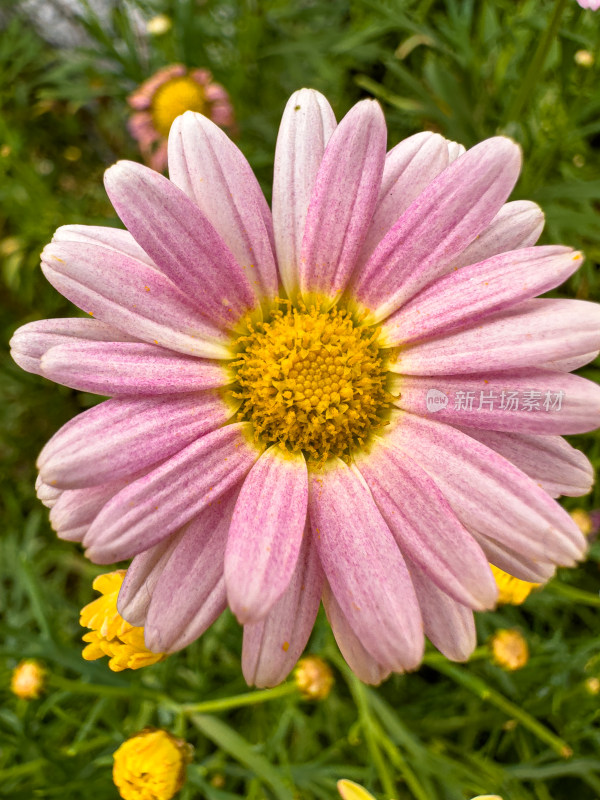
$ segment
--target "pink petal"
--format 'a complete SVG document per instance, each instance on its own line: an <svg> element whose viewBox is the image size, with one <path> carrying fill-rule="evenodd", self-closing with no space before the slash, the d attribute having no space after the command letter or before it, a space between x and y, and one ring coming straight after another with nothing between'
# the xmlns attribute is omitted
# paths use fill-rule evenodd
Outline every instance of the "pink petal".
<svg viewBox="0 0 600 800"><path fill-rule="evenodd" d="M369 227L379 192L385 159L386 127L381 107L374 101L364 100L354 106L335 129L326 148L316 179L308 210L301 251L300 286L303 295L323 294L331 298L343 291L354 268Z"/></svg>
<svg viewBox="0 0 600 800"><path fill-rule="evenodd" d="M338 459L323 470L309 475L309 510L313 534L326 577L345 617L367 652L382 665L395 671L414 669L420 662L424 650L421 617L409 574L399 549L360 475Z"/></svg>
<svg viewBox="0 0 600 800"><path fill-rule="evenodd" d="M275 686L285 679L296 663L308 642L319 608L323 583L323 575L317 552L311 536L310 527L306 524L301 549L294 573L286 590L264 619L244 626L242 661L243 674L248 684L263 687Z"/></svg>
<svg viewBox="0 0 600 800"><path fill-rule="evenodd" d="M340 651L346 662L353 672L362 682L373 685L378 685L391 674L391 669L383 666L376 661L363 646L344 615L329 585L325 583L323 593L323 601L327 616Z"/></svg>
<svg viewBox="0 0 600 800"><path fill-rule="evenodd" d="M207 319L218 325L229 327L236 324L241 316L256 305L256 297L249 281L229 249L206 216L178 187L154 170L133 162L122 161L105 171L105 186L115 209L130 232L161 270L185 293Z"/></svg>
<svg viewBox="0 0 600 800"><path fill-rule="evenodd" d="M88 548L86 555L96 563L113 563L133 556L151 547L178 530L226 492L240 483L260 454L246 441L247 423L235 423L216 430L200 438L146 475L130 484L109 502L95 520L84 539L84 545Z"/></svg>
<svg viewBox="0 0 600 800"><path fill-rule="evenodd" d="M66 225L58 228L52 238L52 242L81 242L87 244L97 244L109 248L138 260L156 269L156 265L144 250L127 230L109 227L82 225Z"/></svg>
<svg viewBox="0 0 600 800"><path fill-rule="evenodd" d="M465 146L457 142L450 140L445 140L446 145L448 153L448 162L452 163L466 152Z"/></svg>
<svg viewBox="0 0 600 800"><path fill-rule="evenodd" d="M134 258L100 245L70 241L50 243L42 252L42 269L49 282L72 302L94 317L139 339L187 354L211 358L230 358L227 334L217 328L201 316L196 306L161 272Z"/></svg>
<svg viewBox="0 0 600 800"><path fill-rule="evenodd" d="M387 435L393 443L416 460L432 477L465 527L474 534L482 534L502 546L533 560L566 565L572 565L585 554L586 541L571 517L528 476L497 453L456 429L444 424L403 413L397 418Z"/></svg>
<svg viewBox="0 0 600 800"><path fill-rule="evenodd" d="M231 417L231 411L217 393L205 393L164 398L133 399L127 398L110 400L90 409L66 423L46 444L38 459L38 467L44 482L64 488L79 488L129 477L135 473L173 456L204 435L225 423Z"/></svg>
<svg viewBox="0 0 600 800"><path fill-rule="evenodd" d="M169 173L171 181L177 186L195 203L223 240L259 296L273 297L277 295L278 283L271 214L261 189L248 162L239 149L220 128L204 115L188 111L174 121L169 134Z"/></svg>
<svg viewBox="0 0 600 800"><path fill-rule="evenodd" d="M35 486L36 490L36 495L41 502L48 508L51 509L61 495L63 490L45 483L42 479L40 475L37 475Z"/></svg>
<svg viewBox="0 0 600 800"><path fill-rule="evenodd" d="M404 557L415 561L431 581L456 600L471 608L482 610L494 607L497 599L497 587L486 558L481 549L457 519L450 505L428 474L404 452L385 439L378 438L367 454L357 458L356 464L369 487L379 510L392 533Z"/></svg>
<svg viewBox="0 0 600 800"><path fill-rule="evenodd" d="M470 245L447 265L445 272L450 272L466 265L480 262L498 254L527 247L533 246L539 238L543 229L545 220L543 211L534 202L522 200L505 203L492 221Z"/></svg>
<svg viewBox="0 0 600 800"><path fill-rule="evenodd" d="M583 263L582 255L564 247L534 247L505 253L476 264L466 266L430 284L384 322L382 335L388 345L400 345L446 334L457 329L484 321L490 314L503 311L560 285Z"/></svg>
<svg viewBox="0 0 600 800"><path fill-rule="evenodd" d="M495 315L472 327L402 349L397 361L388 366L391 371L412 375L437 375L459 373L476 373L485 370L501 371L541 365L545 362L587 353L600 348L600 305L582 300L544 299L526 300L509 310Z"/></svg>
<svg viewBox="0 0 600 800"><path fill-rule="evenodd" d="M157 346L143 343L75 341L65 345L53 347L41 357L41 374L58 383L83 391L104 395L152 395L198 391L221 387L231 382L233 378L221 364L214 360L201 359L176 353Z"/></svg>
<svg viewBox="0 0 600 800"><path fill-rule="evenodd" d="M514 550L505 544L488 537L478 531L473 531L473 535L479 543L491 563L513 576L521 580L537 583L544 583L551 579L556 571L556 565L547 561L525 555Z"/></svg>
<svg viewBox="0 0 600 800"><path fill-rule="evenodd" d="M594 471L590 462L583 453L573 447L560 436L544 436L480 430L465 427L460 430L497 452L524 472L553 497L562 495L573 496L583 496L591 490L594 480Z"/></svg>
<svg viewBox="0 0 600 800"><path fill-rule="evenodd" d="M300 267L300 254L307 213L316 178L326 146L336 126L335 116L328 102L324 96L312 89L301 89L290 96L282 117L275 154L272 207L275 238L280 277L289 297L298 291Z"/></svg>
<svg viewBox="0 0 600 800"><path fill-rule="evenodd" d="M398 407L421 416L434 416L437 421L476 428L532 434L574 434L593 430L600 425L600 387L592 382L571 374L531 368L504 372L493 372L476 375L456 375L428 377L398 376L390 390L401 397L395 402ZM432 406L432 395L436 395L441 404Z"/></svg>
<svg viewBox="0 0 600 800"><path fill-rule="evenodd" d="M476 631L472 610L459 603L434 584L429 576L408 558L407 563L420 606L426 635L438 650L451 660L462 662L467 661L476 646Z"/></svg>
<svg viewBox="0 0 600 800"><path fill-rule="evenodd" d="M595 351L585 354L548 362L544 364L544 368L568 372L574 371L586 365L597 358L600 353L600 351Z"/></svg>
<svg viewBox="0 0 600 800"><path fill-rule="evenodd" d="M448 165L449 161L447 143L441 135L429 132L422 132L405 139L387 153L378 200L369 230L361 251L358 265L359 269L367 262L381 240L395 224L411 204Z"/></svg>
<svg viewBox="0 0 600 800"><path fill-rule="evenodd" d="M182 528L179 532L168 537L149 549L135 556L128 568L118 596L117 609L120 615L131 625L141 627L145 625L147 613L154 590L163 570L175 548L185 533L186 528Z"/></svg>
<svg viewBox="0 0 600 800"><path fill-rule="evenodd" d="M42 375L40 359L50 348L67 343L86 341L100 342L135 341L133 338L110 326L96 320L85 318L66 318L41 320L25 324L16 330L10 342L11 356L22 369L37 374Z"/></svg>
<svg viewBox="0 0 600 800"><path fill-rule="evenodd" d="M234 512L229 534L225 559L225 574L229 606L242 624L256 622L263 618L286 590L293 574L300 550L306 519L308 496L307 466L303 455L287 453L278 445L273 445L262 454L245 479Z"/></svg>
<svg viewBox="0 0 600 800"><path fill-rule="evenodd" d="M353 290L358 300L373 312L373 321L380 321L393 312L431 281L444 274L447 265L481 233L497 213L513 188L520 170L521 156L518 146L510 140L502 137L496 137L482 142L457 159L434 180L411 205L381 242L362 271L357 275Z"/></svg>
<svg viewBox="0 0 600 800"><path fill-rule="evenodd" d="M234 490L206 508L187 526L161 573L154 589L145 622L145 642L150 649L159 652L172 652L188 645L203 633L225 609L227 602L223 576L224 556L228 530L238 492Z"/></svg>
<svg viewBox="0 0 600 800"><path fill-rule="evenodd" d="M62 540L81 542L91 524L103 506L123 488L125 484L123 481L111 481L87 488L73 489L63 491L52 508L50 514L51 527Z"/></svg>

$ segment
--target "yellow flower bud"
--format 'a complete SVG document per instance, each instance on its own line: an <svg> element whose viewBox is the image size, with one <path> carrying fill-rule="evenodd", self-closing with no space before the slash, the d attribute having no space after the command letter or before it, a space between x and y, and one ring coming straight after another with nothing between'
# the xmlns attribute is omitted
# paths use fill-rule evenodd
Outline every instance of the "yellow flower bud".
<svg viewBox="0 0 600 800"><path fill-rule="evenodd" d="M337 786L339 793L344 800L376 800L369 792L361 786L347 779L337 781Z"/></svg>
<svg viewBox="0 0 600 800"><path fill-rule="evenodd" d="M22 660L13 671L11 681L11 690L18 698L28 700L33 699L37 699L42 693L45 676L45 670L40 663L33 659Z"/></svg>
<svg viewBox="0 0 600 800"><path fill-rule="evenodd" d="M511 604L518 605L524 602L534 588L541 584L526 582L515 577L495 566L490 564L491 569L499 591L498 604Z"/></svg>
<svg viewBox="0 0 600 800"><path fill-rule="evenodd" d="M88 643L81 655L86 660L93 660L109 655L109 668L116 672L126 669L137 669L157 663L167 658L166 653L153 653L145 647L143 628L130 625L117 612L117 599L125 574L125 569L97 576L92 587L103 595L81 609L80 624L93 630L83 636L83 641Z"/></svg>
<svg viewBox="0 0 600 800"><path fill-rule="evenodd" d="M515 629L507 629L497 631L492 638L491 643L492 653L494 662L505 669L512 671L520 669L527 663L529 656L529 651L527 643L521 633Z"/></svg>
<svg viewBox="0 0 600 800"><path fill-rule="evenodd" d="M114 753L113 780L123 800L169 800L184 786L186 775L186 766L191 759L191 746L163 730L148 728L124 742Z"/></svg>
<svg viewBox="0 0 600 800"><path fill-rule="evenodd" d="M308 656L299 660L294 673L294 677L298 688L305 699L316 700L324 700L329 694L334 682L333 674L328 664L322 659L316 656Z"/></svg>

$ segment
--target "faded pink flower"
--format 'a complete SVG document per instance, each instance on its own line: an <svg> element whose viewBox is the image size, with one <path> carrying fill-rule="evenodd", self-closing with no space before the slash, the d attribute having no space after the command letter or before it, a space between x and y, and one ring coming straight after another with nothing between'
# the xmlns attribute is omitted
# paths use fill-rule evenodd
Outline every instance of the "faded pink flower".
<svg viewBox="0 0 600 800"><path fill-rule="evenodd" d="M195 69L189 70L181 64L174 64L158 71L129 96L128 102L135 112L131 117L128 124L130 133L137 141L144 159L154 170L163 171L167 165L167 141L171 125L176 118L187 110L201 113L223 128L231 130L235 123L233 107L228 94L222 86L214 81L210 72L204 69Z"/></svg>
<svg viewBox="0 0 600 800"><path fill-rule="evenodd" d="M119 612L134 626L144 626L148 648L166 653L184 647L204 632L228 604L244 626L243 670L248 683L273 686L287 676L306 644L322 599L341 651L356 674L368 683L420 665L426 635L449 659L466 660L476 643L472 610L493 608L498 592L488 561L521 580L547 582L558 564L571 565L585 553L584 535L552 497L585 494L593 483L591 463L560 436L592 430L600 423L600 387L571 373L600 349L600 307L585 301L532 298L559 285L583 263L580 254L561 246L533 247L543 227L543 214L533 202L506 202L520 172L521 150L507 137L490 138L466 152L433 133L416 134L386 153L386 122L376 101L358 102L338 125L324 96L304 88L290 97L277 140L272 213L244 156L220 129L203 116L189 112L175 120L169 139L170 180L139 164L121 162L106 171L106 190L128 230L74 225L60 228L42 255L42 271L56 288L94 318L35 321L15 332L12 355L23 368L74 388L114 397L71 420L46 445L39 458L38 496L51 508L51 521L60 538L82 542L93 562L105 564L134 557L119 596Z"/></svg>
<svg viewBox="0 0 600 800"><path fill-rule="evenodd" d="M578 3L582 8L592 10L600 10L600 0L577 0Z"/></svg>

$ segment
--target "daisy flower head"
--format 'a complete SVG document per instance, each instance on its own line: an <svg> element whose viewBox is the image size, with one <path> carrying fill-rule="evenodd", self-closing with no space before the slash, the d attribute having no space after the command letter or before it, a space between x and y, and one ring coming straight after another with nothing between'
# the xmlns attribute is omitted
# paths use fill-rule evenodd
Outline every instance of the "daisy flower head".
<svg viewBox="0 0 600 800"><path fill-rule="evenodd" d="M139 86L127 99L134 112L128 122L129 131L137 142L144 160L154 169L162 172L167 165L167 140L172 123L180 115L189 110L203 114L223 128L232 129L235 123L234 110L227 91L215 81L207 69L189 69L179 63L161 69Z"/></svg>
<svg viewBox="0 0 600 800"><path fill-rule="evenodd" d="M434 133L415 134L386 153L386 126L380 105L362 100L338 123L323 95L307 88L294 93L284 111L276 148L272 212L241 150L207 117L189 112L175 120L169 138L169 179L139 164L121 161L106 172L106 189L127 230L77 225L60 228L41 256L47 280L92 318L48 320L26 324L12 338L13 356L23 368L76 389L112 397L67 423L45 446L39 458L38 496L50 507L51 523L61 538L82 543L89 558L100 565L133 558L119 595L118 611L132 626L143 626L147 648L164 654L184 647L204 632L228 604L244 627L242 667L248 683L270 687L288 675L307 643L321 600L343 655L360 679L377 684L391 672L415 669L422 659L425 634L449 659L466 660L476 644L473 611L494 607L498 589L488 562L524 581L545 583L559 565L573 565L585 552L585 537L553 497L589 492L593 472L587 459L560 436L595 429L600 421L600 387L570 373L600 350L600 307L584 301L532 298L562 283L583 262L580 254L561 246L534 247L544 222L540 208L527 201L506 202L519 174L521 153L513 141L496 136L466 151Z"/></svg>

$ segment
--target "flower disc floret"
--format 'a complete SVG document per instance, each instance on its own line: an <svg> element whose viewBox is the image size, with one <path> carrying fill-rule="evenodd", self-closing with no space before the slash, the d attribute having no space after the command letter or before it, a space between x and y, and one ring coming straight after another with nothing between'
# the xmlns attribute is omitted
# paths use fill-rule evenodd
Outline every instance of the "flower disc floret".
<svg viewBox="0 0 600 800"><path fill-rule="evenodd" d="M206 102L203 88L190 76L172 78L158 89L152 101L151 111L154 124L158 132L163 136L168 136L173 121L187 110L191 110L200 113L204 113L206 109Z"/></svg>
<svg viewBox="0 0 600 800"><path fill-rule="evenodd" d="M277 307L266 322L248 323L248 332L238 338L235 345L240 357L233 363L238 381L232 395L241 403L239 417L252 422L255 438L268 445L278 443L291 452L302 451L310 462L324 462L335 455L348 462L353 451L367 444L370 435L385 423L385 412L393 400L386 389L387 372L378 342L378 330L361 325L346 308L336 307L323 311L315 306L310 308L289 306L284 311Z"/></svg>

